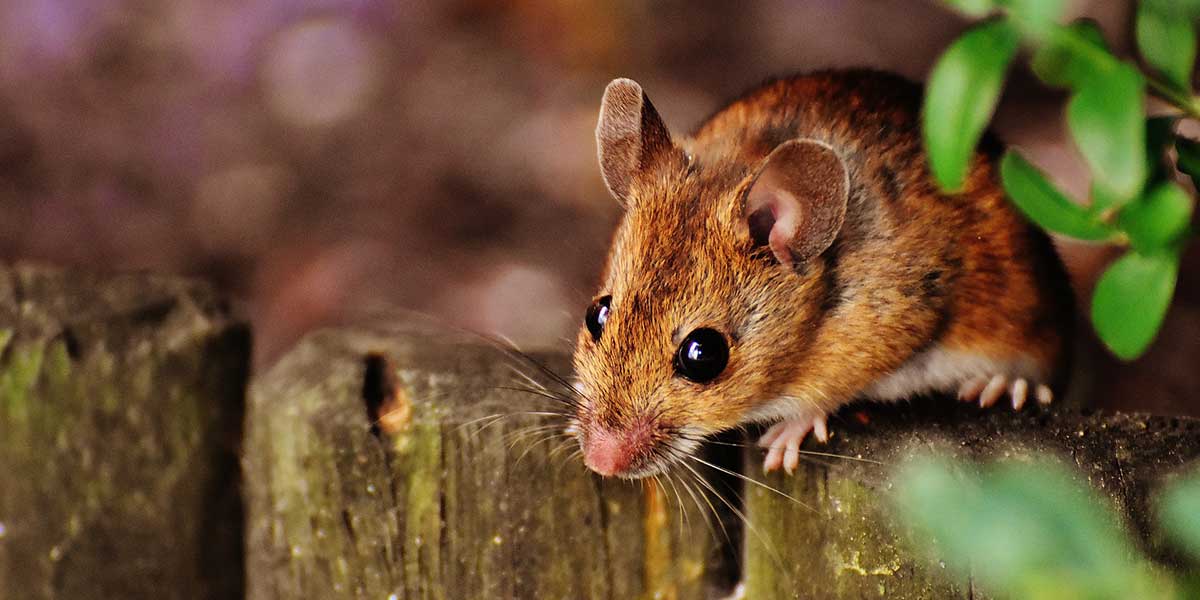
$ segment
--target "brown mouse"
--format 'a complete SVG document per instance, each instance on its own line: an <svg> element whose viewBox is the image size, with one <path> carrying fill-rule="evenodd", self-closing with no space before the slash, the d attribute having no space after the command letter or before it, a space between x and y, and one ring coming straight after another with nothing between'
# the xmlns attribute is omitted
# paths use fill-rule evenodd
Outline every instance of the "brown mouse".
<svg viewBox="0 0 1200 600"><path fill-rule="evenodd" d="M705 436L748 423L773 423L759 442L768 448L764 468L794 470L805 435L827 438L826 416L853 399L893 401L924 394L953 393L987 407L1006 395L1018 410L1030 397L1047 404L1064 382L1073 305L1066 273L1049 239L1012 209L997 179L998 146L986 137L960 193L943 193L931 177L919 130L920 87L897 76L866 70L820 72L770 81L726 105L686 138L674 140L640 85L628 79L615 79L605 90L596 133L601 170L608 189L624 208L597 294L578 337L574 358L580 402L572 424L589 468L602 475L635 478L654 474L694 453Z"/></svg>

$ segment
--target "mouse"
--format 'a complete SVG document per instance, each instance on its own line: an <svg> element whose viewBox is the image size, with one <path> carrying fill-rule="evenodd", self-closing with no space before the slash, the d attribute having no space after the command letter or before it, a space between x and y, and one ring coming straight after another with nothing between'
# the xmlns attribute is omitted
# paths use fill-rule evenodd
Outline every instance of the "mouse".
<svg viewBox="0 0 1200 600"><path fill-rule="evenodd" d="M1013 208L1000 185L997 164L1003 148L989 132L975 150L961 191L943 192L932 177L920 134L921 86L900 76L868 69L821 71L769 80L724 105L687 136L673 137L642 87L631 79L614 79L603 92L596 133L599 167L606 188L622 209L594 299L586 309L572 356L578 401L569 421L587 467L599 475L634 479L655 475L695 455L705 438L730 429L762 425L763 469L795 471L806 436L828 440L830 415L852 401L894 402L927 395L947 395L988 408L1004 399L1018 411L1030 401L1048 405L1064 387L1075 304L1065 270L1050 238Z"/></svg>

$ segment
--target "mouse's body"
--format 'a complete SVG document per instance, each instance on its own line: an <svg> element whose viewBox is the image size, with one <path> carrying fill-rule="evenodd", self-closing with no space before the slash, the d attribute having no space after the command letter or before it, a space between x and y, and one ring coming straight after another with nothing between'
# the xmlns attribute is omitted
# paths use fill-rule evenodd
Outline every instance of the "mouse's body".
<svg viewBox="0 0 1200 600"><path fill-rule="evenodd" d="M575 364L583 401L575 422L588 466L603 475L646 476L694 451L702 436L750 422L776 423L761 440L769 449L765 467L796 467L799 443L809 431L824 439L826 415L853 399L896 400L929 393L951 393L989 405L1006 393L1018 409L1028 396L1048 403L1064 372L1073 303L1065 273L1048 238L1015 213L998 182L994 153L977 153L962 193L942 193L929 174L918 128L919 87L898 77L869 71L832 71L772 81L734 101L702 124L693 136L674 142L641 88L629 80L615 80L606 91L597 133L604 182L627 210L616 233L598 297L579 336Z"/></svg>

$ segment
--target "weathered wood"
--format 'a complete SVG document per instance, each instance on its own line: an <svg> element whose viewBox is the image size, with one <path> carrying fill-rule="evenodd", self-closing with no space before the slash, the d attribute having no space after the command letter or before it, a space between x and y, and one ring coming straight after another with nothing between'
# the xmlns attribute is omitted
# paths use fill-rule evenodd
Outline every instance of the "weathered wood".
<svg viewBox="0 0 1200 600"><path fill-rule="evenodd" d="M982 411L943 400L866 409L867 424L858 422L859 406L834 419L834 441L811 449L870 461L815 457L794 476L759 476L760 452L746 452L744 472L796 500L747 484L742 489L747 525L726 524L728 539L697 510L681 520L678 505L694 501L674 488L602 480L585 471L562 429L561 404L506 387L530 385L515 370L554 390L560 384L531 365L475 337L407 321L314 333L253 386L240 472L237 458L250 337L205 288L185 281L147 276L102 277L21 266L0 269L0 598L178 597L329 598L457 599L462 598L716 598L731 588L729 554L741 551L745 598L981 598L969 581L956 580L892 523L889 469L914 453L936 447L964 458L1060 456L1076 465L1079 477L1108 497L1154 558L1173 564L1152 530L1148 500L1163 475L1200 456L1200 424L1193 420L1032 409ZM245 567L238 475L246 494ZM559 373L567 371L565 356L540 356Z"/></svg>
<svg viewBox="0 0 1200 600"><path fill-rule="evenodd" d="M1015 460L1055 456L1072 465L1080 480L1105 496L1124 517L1127 528L1160 563L1172 566L1171 556L1160 544L1152 526L1149 504L1163 477L1200 456L1200 420L1029 408L1017 414L1000 406L987 411L945 400L926 400L887 407L852 407L831 424L835 435L828 445L805 443L808 449L855 458L870 459L878 463L841 458L812 457L792 476L761 476L758 452L747 455L746 472L758 481L786 493L810 508L756 486L747 486L747 513L762 537L746 533L746 598L848 599L853 598L979 598L987 596L968 581L954 580L934 556L893 523L889 478L892 466L918 453L936 449L970 461ZM859 423L858 415L867 416L868 424Z"/></svg>
<svg viewBox="0 0 1200 600"><path fill-rule="evenodd" d="M501 387L526 385L513 369L525 372L551 389L556 385L530 366L479 339L420 325L331 330L312 334L252 386L244 469L247 475L249 596L256 600L304 598L499 599L556 598L710 598L718 547L696 514L685 528L660 488L620 481L604 481L586 472L562 430L563 418L522 412L562 411L554 401ZM548 358L561 371L562 358Z"/></svg>
<svg viewBox="0 0 1200 600"><path fill-rule="evenodd" d="M584 471L568 438L530 446L512 434L562 422L559 417L519 413L563 408L533 396L497 387L514 384L513 366L552 388L556 384L480 339L402 323L370 329L341 329L314 334L255 385L245 469L250 499L250 589L252 598L326 597L465 598L712 598L726 591L719 555L744 545L745 598L980 598L970 581L958 581L894 527L890 513L890 468L914 452L937 447L967 459L1059 455L1076 462L1081 476L1113 500L1142 539L1151 539L1145 502L1162 474L1200 455L1200 426L1193 420L1079 413L1068 410L983 411L941 399L867 408L868 425L851 418L861 406L841 414L832 443L815 450L879 462L817 457L792 477L759 475L760 452L746 452L744 471L796 500L747 484L743 490L747 525L730 529L731 540L701 526L695 510L688 528L674 515L681 500L668 492L595 478ZM563 373L565 357L541 357ZM389 367L380 370L374 355L389 356Z"/></svg>
<svg viewBox="0 0 1200 600"><path fill-rule="evenodd" d="M99 598L237 598L243 590L242 510L238 493L239 465L237 455L249 362L249 330L232 319L206 286L178 279L136 275L107 277L21 265L0 267L0 599Z"/></svg>

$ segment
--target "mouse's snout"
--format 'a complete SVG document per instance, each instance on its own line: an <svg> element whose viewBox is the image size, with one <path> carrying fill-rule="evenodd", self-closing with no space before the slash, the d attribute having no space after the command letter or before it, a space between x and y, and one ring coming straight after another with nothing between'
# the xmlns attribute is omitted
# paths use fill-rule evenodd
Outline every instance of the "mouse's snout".
<svg viewBox="0 0 1200 600"><path fill-rule="evenodd" d="M631 427L612 429L603 426L587 427L581 441L586 467L603 476L614 476L635 477L647 467L655 454L654 450L659 436L655 427L650 424L641 424Z"/></svg>
<svg viewBox="0 0 1200 600"><path fill-rule="evenodd" d="M603 476L611 476L628 469L633 458L633 452L630 444L619 434L605 430L599 430L586 438L584 444L584 456L585 464L592 470Z"/></svg>

